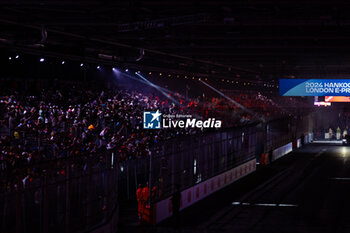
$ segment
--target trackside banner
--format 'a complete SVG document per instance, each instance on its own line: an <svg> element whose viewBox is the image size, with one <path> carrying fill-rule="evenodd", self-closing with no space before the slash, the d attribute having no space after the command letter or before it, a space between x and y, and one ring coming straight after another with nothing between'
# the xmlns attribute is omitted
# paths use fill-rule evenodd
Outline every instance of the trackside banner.
<svg viewBox="0 0 350 233"><path fill-rule="evenodd" d="M279 95L282 96L350 96L350 79L279 79Z"/></svg>

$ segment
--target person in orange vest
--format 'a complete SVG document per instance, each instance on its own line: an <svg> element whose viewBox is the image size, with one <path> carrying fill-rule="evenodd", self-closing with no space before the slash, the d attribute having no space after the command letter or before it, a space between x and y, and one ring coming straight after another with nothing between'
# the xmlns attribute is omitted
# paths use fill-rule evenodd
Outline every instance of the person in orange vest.
<svg viewBox="0 0 350 233"><path fill-rule="evenodd" d="M149 199L149 186L148 188L149 183L147 182L145 187L142 188L142 206L143 204L142 209L143 213L142 214L142 219L146 221L147 217L147 207Z"/></svg>
<svg viewBox="0 0 350 233"><path fill-rule="evenodd" d="M136 192L136 194L138 205L138 216L140 222L142 218L143 208L142 192L142 190L141 183L140 185L139 183L138 188Z"/></svg>
<svg viewBox="0 0 350 233"><path fill-rule="evenodd" d="M265 153L262 153L260 159L260 165L265 165Z"/></svg>
<svg viewBox="0 0 350 233"><path fill-rule="evenodd" d="M145 187L143 187L142 192L142 199L144 203L144 207L145 207L149 200L149 183L147 182Z"/></svg>

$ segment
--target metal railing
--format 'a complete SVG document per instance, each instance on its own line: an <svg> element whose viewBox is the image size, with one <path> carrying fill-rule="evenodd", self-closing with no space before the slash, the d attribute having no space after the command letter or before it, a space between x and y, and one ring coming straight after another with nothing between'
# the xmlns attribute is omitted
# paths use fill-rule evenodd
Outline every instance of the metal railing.
<svg viewBox="0 0 350 233"><path fill-rule="evenodd" d="M114 150L90 154L73 155L61 158L52 157L32 165L25 165L12 170L13 174L5 175L3 181L8 177L12 177L12 183L3 182L0 191L0 232L42 232L85 232L104 224L118 206L118 200L134 199L138 184L144 185L149 182L151 201L155 201L172 195L177 184L183 190L252 159L258 159L261 154L260 145L263 152L290 142L301 129L297 132L293 132L294 123L292 119L284 119L259 126L255 124L237 128L230 128L183 137L178 137L162 142L150 149L150 156L141 157L131 160L119 160L118 151ZM22 180L25 174L35 174L27 179ZM41 146L45 145L45 140L38 142ZM2 170L0 176L4 175L7 171ZM26 135L21 140L27 140Z"/></svg>
<svg viewBox="0 0 350 233"><path fill-rule="evenodd" d="M148 181L150 189L154 189L153 197L151 201L155 201L171 195L175 189L175 185L179 185L181 189L185 189L241 164L247 161L255 158L255 150L256 130L255 125L251 125L240 128L230 129L220 131L177 138L164 142L160 145L152 149L149 157L140 158L133 160L125 161L119 164L120 168L120 177L119 185L121 192L120 194L122 199L130 199L134 198L138 184L145 185Z"/></svg>
<svg viewBox="0 0 350 233"><path fill-rule="evenodd" d="M19 176L14 183L0 191L0 217L1 221L0 232L44 232L86 232L106 222L118 206L118 166L116 166L116 158L113 153L108 152L98 155L90 156L88 155L77 158L61 159L55 162L51 161L29 168L35 170L37 174L31 178L22 180ZM17 173L22 174L18 169Z"/></svg>

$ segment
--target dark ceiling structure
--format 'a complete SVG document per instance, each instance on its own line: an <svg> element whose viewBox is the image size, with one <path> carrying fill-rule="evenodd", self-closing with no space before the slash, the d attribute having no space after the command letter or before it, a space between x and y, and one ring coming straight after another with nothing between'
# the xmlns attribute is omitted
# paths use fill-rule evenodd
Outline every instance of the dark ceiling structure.
<svg viewBox="0 0 350 233"><path fill-rule="evenodd" d="M57 0L51 1L13 0L0 2L0 48L13 51L104 64L113 64L155 71L170 72L176 74L195 74L199 76L272 80L284 77L349 77L350 69L350 3L343 1L318 1L314 0L296 1L283 1L253 0L249 1L177 0L170 1L158 0L142 1L138 0L120 1Z"/></svg>

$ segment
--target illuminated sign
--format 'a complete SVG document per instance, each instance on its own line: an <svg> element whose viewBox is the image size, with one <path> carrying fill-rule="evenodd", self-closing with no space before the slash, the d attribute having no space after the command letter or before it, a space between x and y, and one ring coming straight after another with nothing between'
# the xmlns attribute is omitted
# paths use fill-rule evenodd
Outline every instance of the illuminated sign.
<svg viewBox="0 0 350 233"><path fill-rule="evenodd" d="M331 106L331 103L330 102L326 102L322 101L320 102L314 102L314 105L317 106L323 106L328 107L326 106Z"/></svg>
<svg viewBox="0 0 350 233"><path fill-rule="evenodd" d="M279 79L279 92L280 96L350 96L350 79Z"/></svg>
<svg viewBox="0 0 350 233"><path fill-rule="evenodd" d="M328 102L350 102L350 96L325 96L325 101Z"/></svg>

